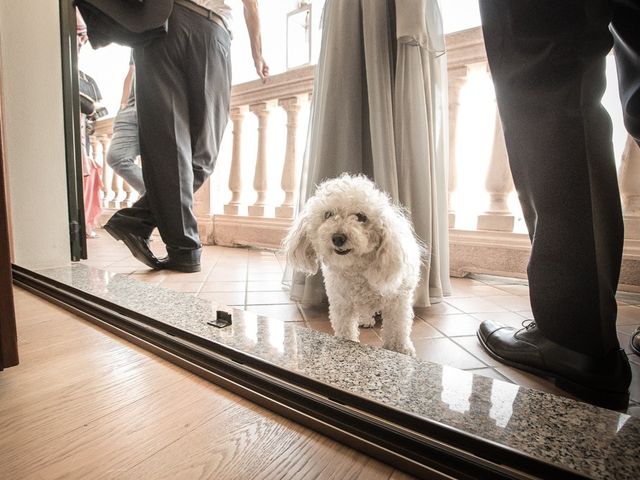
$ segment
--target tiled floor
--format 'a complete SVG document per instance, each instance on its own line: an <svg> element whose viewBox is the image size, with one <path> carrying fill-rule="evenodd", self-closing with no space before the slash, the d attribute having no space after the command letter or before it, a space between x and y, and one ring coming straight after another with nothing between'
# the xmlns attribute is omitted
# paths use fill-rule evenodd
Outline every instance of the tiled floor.
<svg viewBox="0 0 640 480"><path fill-rule="evenodd" d="M133 258L123 244L112 239L103 231L99 229L99 237L88 240L89 259L82 263L128 275L133 278L265 315L300 324L324 332L333 333L329 323L326 308L308 307L292 302L281 284L284 266L283 256L271 251L213 246L203 248L202 272L189 274L163 271L151 271ZM417 309L412 335L418 357L430 361L447 365L532 388L561 395L568 395L546 380L496 362L483 351L475 336L478 325L482 320L493 319L518 328L524 320L531 318L527 284L524 280L477 275L472 278L452 278L453 294L442 303L426 308ZM631 353L629 347L630 335L640 323L640 294L619 292L618 334L621 344L629 355L634 376L631 388L631 402L629 413L640 416L640 357ZM361 329L360 341L377 347L382 344L380 324L370 329ZM155 240L151 247L159 256L162 252L162 242Z"/></svg>

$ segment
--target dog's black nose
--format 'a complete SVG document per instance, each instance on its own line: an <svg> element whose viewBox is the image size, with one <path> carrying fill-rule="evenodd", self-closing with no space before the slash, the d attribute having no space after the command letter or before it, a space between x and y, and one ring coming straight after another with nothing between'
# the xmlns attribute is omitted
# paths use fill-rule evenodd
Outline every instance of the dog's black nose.
<svg viewBox="0 0 640 480"><path fill-rule="evenodd" d="M333 234L332 237L332 241L335 246L340 247L344 245L347 239L346 235L342 234Z"/></svg>

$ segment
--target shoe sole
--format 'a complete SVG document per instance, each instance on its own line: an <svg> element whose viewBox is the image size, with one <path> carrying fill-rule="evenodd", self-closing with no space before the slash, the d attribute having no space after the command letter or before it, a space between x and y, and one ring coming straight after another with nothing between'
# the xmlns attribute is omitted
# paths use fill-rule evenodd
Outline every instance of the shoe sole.
<svg viewBox="0 0 640 480"><path fill-rule="evenodd" d="M538 369L534 367L509 360L502 357L493 352L484 341L479 333L477 338L487 353L493 358L505 364L521 370L529 372L541 377L553 380L555 385L559 388L578 397L578 399L601 407L618 411L627 411L629 402L629 392L624 393L599 390L595 390L565 378L555 373Z"/></svg>
<svg viewBox="0 0 640 480"><path fill-rule="evenodd" d="M162 266L161 268L168 270L175 271L183 273L193 273L200 272L201 270L201 266L199 265L168 265L166 266Z"/></svg>
<svg viewBox="0 0 640 480"><path fill-rule="evenodd" d="M107 224L103 227L105 231L117 241L122 241L127 247L131 253L136 259L150 268L157 270L161 268L161 266L154 264L136 248L136 246L132 244L126 236L124 237L119 234L115 229Z"/></svg>

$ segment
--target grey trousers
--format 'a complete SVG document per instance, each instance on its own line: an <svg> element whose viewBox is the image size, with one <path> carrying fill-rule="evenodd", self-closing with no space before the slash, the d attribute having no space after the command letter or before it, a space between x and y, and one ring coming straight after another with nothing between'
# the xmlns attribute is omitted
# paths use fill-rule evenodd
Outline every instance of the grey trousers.
<svg viewBox="0 0 640 480"><path fill-rule="evenodd" d="M114 171L118 175L122 178L141 195L145 193L145 188L142 171L141 167L135 163L137 157L140 153L137 115L135 106L128 106L118 112L114 122L113 133L107 156L107 163Z"/></svg>
<svg viewBox="0 0 640 480"><path fill-rule="evenodd" d="M231 84L230 34L222 27L186 8L176 5L169 19L168 35L134 50L136 70L136 95L143 174L146 192L132 207L120 210L109 220L128 232L147 238L157 226L170 258L179 262L190 263L199 261L201 245L198 234L197 223L193 210L193 194L213 172L223 133L228 122Z"/></svg>
<svg viewBox="0 0 640 480"><path fill-rule="evenodd" d="M541 333L547 338L572 350L601 358L620 347L616 333L616 290L620 272L623 242L623 221L611 137L611 121L601 102L605 86L605 57L613 46L618 63L621 95L627 128L636 139L640 139L640 28L640 6L636 0L480 0L486 48L504 131L511 169L532 242L532 250L528 268L530 298L534 318Z"/></svg>

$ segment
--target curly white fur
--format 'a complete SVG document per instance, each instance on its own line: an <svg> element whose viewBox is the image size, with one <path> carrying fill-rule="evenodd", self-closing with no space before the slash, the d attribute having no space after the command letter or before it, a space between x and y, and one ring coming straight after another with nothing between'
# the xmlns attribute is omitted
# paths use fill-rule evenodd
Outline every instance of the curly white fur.
<svg viewBox="0 0 640 480"><path fill-rule="evenodd" d="M358 341L358 326L371 327L375 323L374 314L380 313L383 320L383 347L410 355L416 355L410 336L413 320L413 295L420 278L420 266L424 249L416 238L412 226L399 208L392 204L388 195L377 189L374 183L362 175L355 176L344 174L319 185L314 196L310 198L292 226L284 242L284 249L289 263L297 270L313 275L321 267L329 302L329 317L336 335L354 341Z"/></svg>

